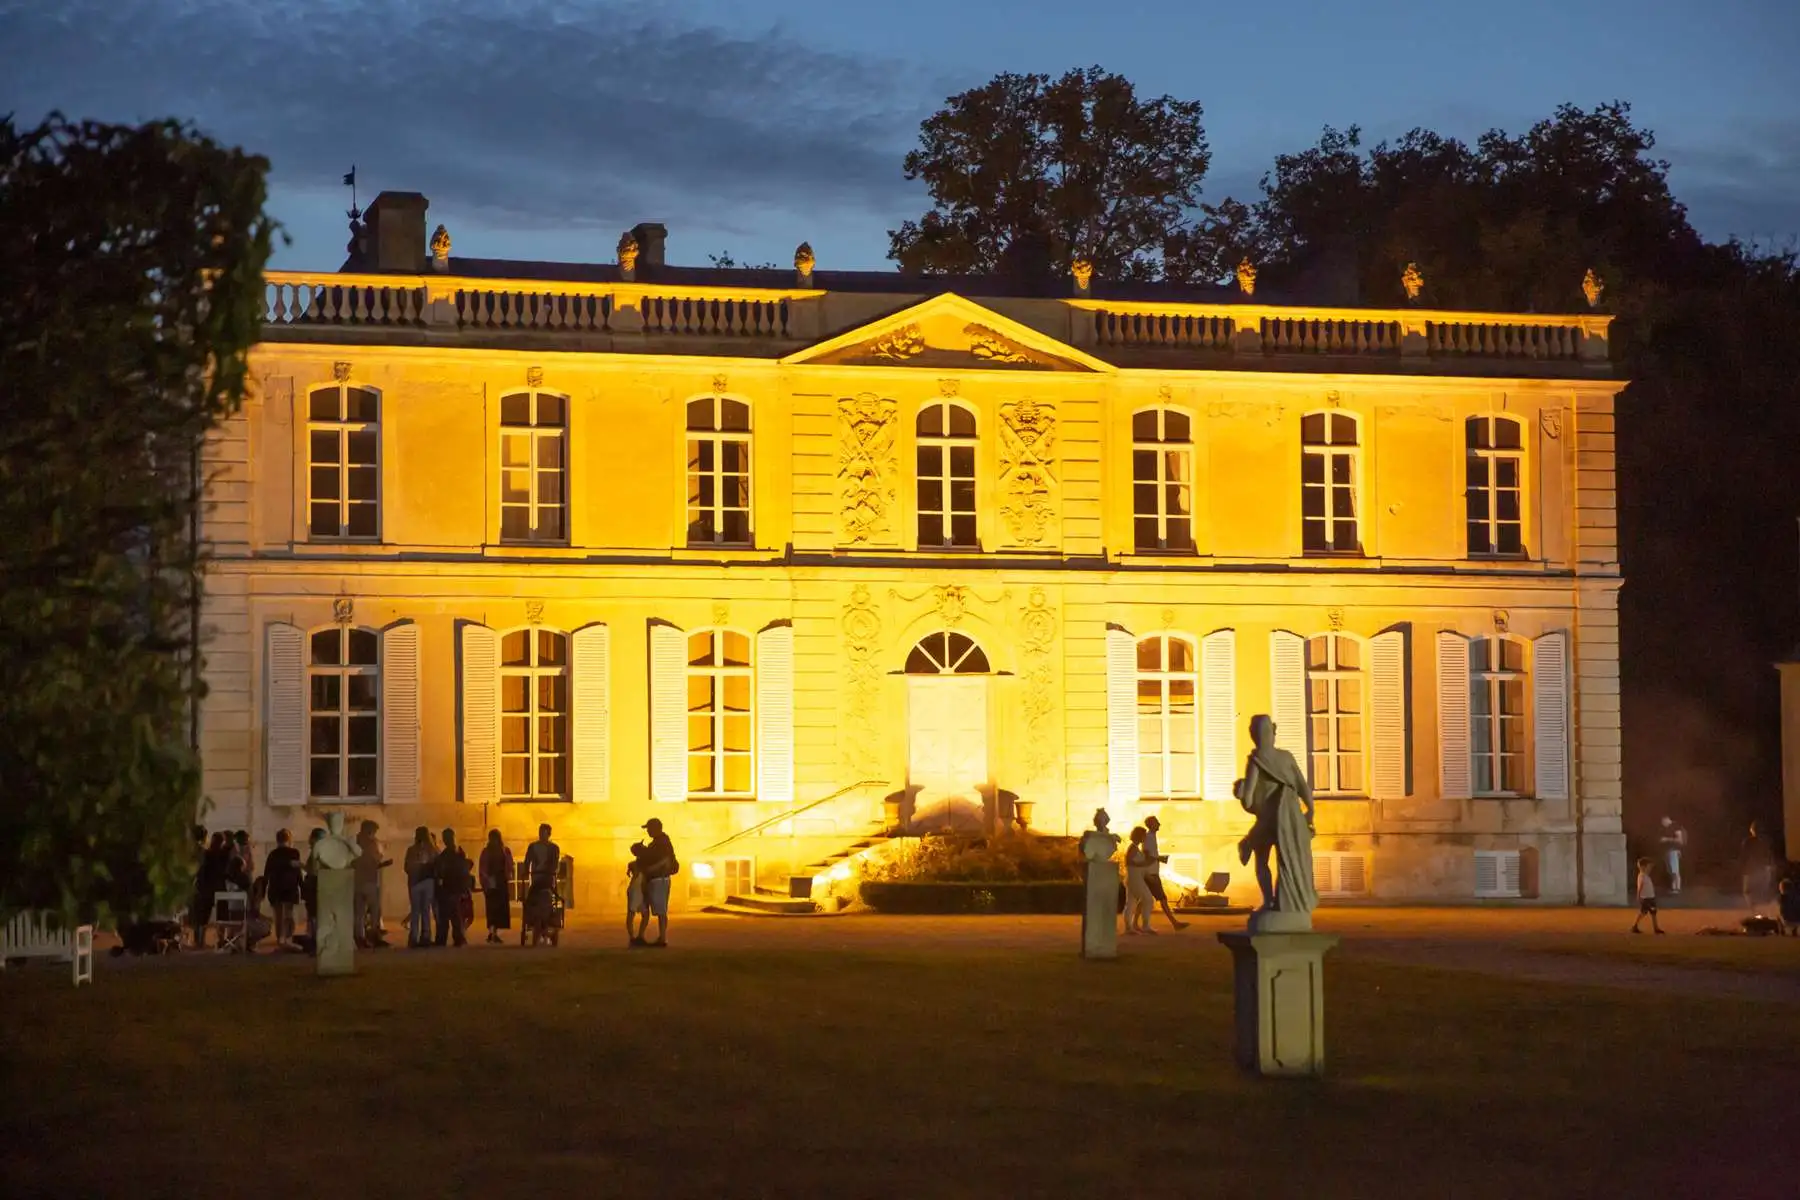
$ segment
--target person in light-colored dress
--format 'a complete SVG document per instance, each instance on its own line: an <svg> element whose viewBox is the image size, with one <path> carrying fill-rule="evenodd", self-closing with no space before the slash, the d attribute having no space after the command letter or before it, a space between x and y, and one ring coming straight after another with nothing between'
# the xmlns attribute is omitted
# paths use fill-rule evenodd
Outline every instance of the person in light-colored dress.
<svg viewBox="0 0 1800 1200"><path fill-rule="evenodd" d="M1150 923L1155 903L1147 881L1151 859L1145 846L1147 831L1142 825L1131 830L1130 844L1125 857L1127 901L1125 917L1125 933L1155 935Z"/></svg>

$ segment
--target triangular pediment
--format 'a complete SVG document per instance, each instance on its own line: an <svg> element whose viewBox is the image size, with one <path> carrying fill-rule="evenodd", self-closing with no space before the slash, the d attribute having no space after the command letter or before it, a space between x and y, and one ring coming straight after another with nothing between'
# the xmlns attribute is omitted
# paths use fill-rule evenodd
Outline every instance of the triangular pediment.
<svg viewBox="0 0 1800 1200"><path fill-rule="evenodd" d="M965 370L981 369L1071 372L1113 371L1112 366L1063 342L953 293L943 293L883 318L851 330L784 358L783 363L844 366L892 366Z"/></svg>

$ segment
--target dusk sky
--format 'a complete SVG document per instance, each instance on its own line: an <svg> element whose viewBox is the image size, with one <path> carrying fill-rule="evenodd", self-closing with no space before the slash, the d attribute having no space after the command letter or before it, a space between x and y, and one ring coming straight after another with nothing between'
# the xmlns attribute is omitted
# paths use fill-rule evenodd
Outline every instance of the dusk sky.
<svg viewBox="0 0 1800 1200"><path fill-rule="evenodd" d="M886 267L886 230L927 207L921 188L902 179L901 158L941 99L1004 70L1055 72L1094 62L1132 78L1142 93L1201 100L1214 157L1204 198L1249 197L1275 154L1311 145L1323 125L1361 125L1372 141L1421 125L1469 138L1494 125L1516 132L1566 101L1586 106L1623 98L1672 164L1671 183L1704 234L1785 243L1800 231L1800 5L1788 0L1289 1L1284 4L918 0L888 6L831 0L686 0L652 5L535 0L0 0L0 109L29 124L50 110L121 121L176 115L272 159L272 208L293 239L275 255L277 267L336 269L347 237L341 176L355 163L364 204L382 188L425 192L432 222L449 225L458 255L609 261L619 231L655 218L670 226L670 261L703 265L709 252L787 264L797 241L810 240L823 268Z"/></svg>

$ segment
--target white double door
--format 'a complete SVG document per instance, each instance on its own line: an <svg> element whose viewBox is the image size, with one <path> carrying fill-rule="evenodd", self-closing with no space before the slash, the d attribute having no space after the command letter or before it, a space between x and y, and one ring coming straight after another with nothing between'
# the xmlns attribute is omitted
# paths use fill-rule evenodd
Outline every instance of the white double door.
<svg viewBox="0 0 1800 1200"><path fill-rule="evenodd" d="M933 832L948 828L976 833L987 828L987 804L992 793L988 738L989 677L985 676L908 676L908 789L912 794L911 832Z"/></svg>

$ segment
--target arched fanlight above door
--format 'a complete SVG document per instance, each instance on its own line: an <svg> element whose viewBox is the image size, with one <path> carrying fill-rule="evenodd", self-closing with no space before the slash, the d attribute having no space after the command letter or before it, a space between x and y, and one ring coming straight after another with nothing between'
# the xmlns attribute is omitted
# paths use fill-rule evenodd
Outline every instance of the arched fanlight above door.
<svg viewBox="0 0 1800 1200"><path fill-rule="evenodd" d="M984 651L969 637L961 633L946 631L927 635L917 643L908 656L904 673L911 675L988 674L991 669Z"/></svg>

